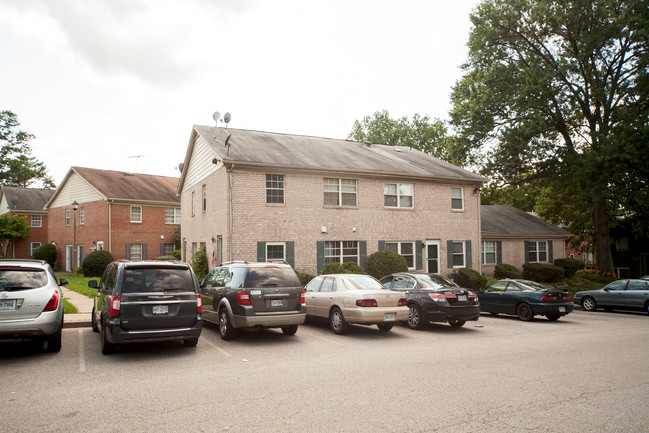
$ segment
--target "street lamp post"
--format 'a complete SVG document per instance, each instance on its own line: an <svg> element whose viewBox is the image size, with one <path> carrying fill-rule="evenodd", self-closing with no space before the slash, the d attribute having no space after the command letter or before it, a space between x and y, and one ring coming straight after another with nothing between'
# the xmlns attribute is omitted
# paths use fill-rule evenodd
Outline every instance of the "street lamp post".
<svg viewBox="0 0 649 433"><path fill-rule="evenodd" d="M73 217L73 240L72 271L73 275L75 274L76 266L76 247L77 249L76 242L76 212L78 209L79 205L77 201L75 200L72 204L73 212L74 210Z"/></svg>

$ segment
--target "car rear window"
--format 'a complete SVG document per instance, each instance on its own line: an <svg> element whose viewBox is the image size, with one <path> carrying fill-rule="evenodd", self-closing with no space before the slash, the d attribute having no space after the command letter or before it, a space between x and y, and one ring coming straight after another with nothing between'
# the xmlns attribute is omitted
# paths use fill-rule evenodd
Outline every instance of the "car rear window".
<svg viewBox="0 0 649 433"><path fill-rule="evenodd" d="M132 293L187 290L188 291L194 291L193 280L189 269L177 268L162 268L158 267L152 268L146 268L129 268L125 270L123 278L122 289L122 293Z"/></svg>
<svg viewBox="0 0 649 433"><path fill-rule="evenodd" d="M358 275L354 275L352 276L347 276L343 277L345 284L349 289L356 290L386 290L387 288L372 277L368 276Z"/></svg>
<svg viewBox="0 0 649 433"><path fill-rule="evenodd" d="M246 287L301 287L301 283L294 270L288 267L279 267L270 265L272 266L260 267L250 267L247 273L245 283Z"/></svg>
<svg viewBox="0 0 649 433"><path fill-rule="evenodd" d="M47 272L42 269L12 268L0 268L0 289L5 290L26 290L36 288L40 288L46 286L48 281Z"/></svg>

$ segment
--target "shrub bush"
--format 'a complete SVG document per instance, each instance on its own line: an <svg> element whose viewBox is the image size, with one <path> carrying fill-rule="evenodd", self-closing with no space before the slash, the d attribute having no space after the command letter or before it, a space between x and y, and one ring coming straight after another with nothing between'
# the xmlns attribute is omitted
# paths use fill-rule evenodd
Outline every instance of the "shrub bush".
<svg viewBox="0 0 649 433"><path fill-rule="evenodd" d="M172 254L173 258L176 260L181 260L182 255L181 254L181 250L174 250Z"/></svg>
<svg viewBox="0 0 649 433"><path fill-rule="evenodd" d="M563 268L558 266L549 264L532 263L523 265L523 278L534 281L549 283L557 281L563 278L565 272Z"/></svg>
<svg viewBox="0 0 649 433"><path fill-rule="evenodd" d="M398 272L408 272L408 266L405 258L394 251L383 250L374 253L369 256L367 262L367 273L376 278L379 279L386 275Z"/></svg>
<svg viewBox="0 0 649 433"><path fill-rule="evenodd" d="M499 279L504 279L508 278L513 279L518 279L522 278L522 274L520 270L514 266L509 264L499 264L495 266L494 278Z"/></svg>
<svg viewBox="0 0 649 433"><path fill-rule="evenodd" d="M584 261L580 259L568 258L558 258L554 260L554 264L563 268L565 272L565 277L568 278L573 277L578 270L584 269L585 265Z"/></svg>
<svg viewBox="0 0 649 433"><path fill-rule="evenodd" d="M38 247L33 251L32 258L36 260L43 260L50 264L53 269L56 261L57 255L56 245L50 244L43 244Z"/></svg>
<svg viewBox="0 0 649 433"><path fill-rule="evenodd" d="M160 256L155 259L156 260L169 261L178 260L175 257L171 256Z"/></svg>
<svg viewBox="0 0 649 433"><path fill-rule="evenodd" d="M89 253L84 259L82 264L83 274L86 277L101 277L104 271L108 264L114 260L114 259L111 253L105 250L96 250Z"/></svg>
<svg viewBox="0 0 649 433"><path fill-rule="evenodd" d="M453 275L453 279L456 283L462 287L467 288L473 290L478 290L483 287L487 285L487 280L486 276L482 275L478 272L470 268L459 268Z"/></svg>
<svg viewBox="0 0 649 433"><path fill-rule="evenodd" d="M325 266L322 271L322 274L339 274L344 273L361 274L365 273L363 269L359 266L352 262L346 262L342 264L338 262L333 262L326 265Z"/></svg>
<svg viewBox="0 0 649 433"><path fill-rule="evenodd" d="M596 270L590 269L587 269L576 272L577 277L605 285L617 279L617 275L610 273L604 273Z"/></svg>
<svg viewBox="0 0 649 433"><path fill-rule="evenodd" d="M191 262L191 266L196 276L198 281L200 282L208 275L209 271L209 265L206 252L206 247L202 246L193 256Z"/></svg>
<svg viewBox="0 0 649 433"><path fill-rule="evenodd" d="M296 271L296 273L303 287L311 281L314 277L314 275L309 274Z"/></svg>

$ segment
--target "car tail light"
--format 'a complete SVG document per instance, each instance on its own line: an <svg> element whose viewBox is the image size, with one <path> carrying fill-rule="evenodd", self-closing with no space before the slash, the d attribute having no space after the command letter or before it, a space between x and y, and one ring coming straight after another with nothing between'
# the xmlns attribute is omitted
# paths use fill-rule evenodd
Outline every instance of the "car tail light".
<svg viewBox="0 0 649 433"><path fill-rule="evenodd" d="M541 301L553 301L557 300L557 297L552 295L545 295L540 298Z"/></svg>
<svg viewBox="0 0 649 433"><path fill-rule="evenodd" d="M565 295L564 298L567 301L572 301L572 297L569 295Z"/></svg>
<svg viewBox="0 0 649 433"><path fill-rule="evenodd" d="M196 294L197 308L197 313L202 313L203 309L202 308L202 299L201 294Z"/></svg>
<svg viewBox="0 0 649 433"><path fill-rule="evenodd" d="M60 295L58 290L55 290L54 294L53 294L45 307L43 311L45 312L48 311L55 311L58 307L59 299Z"/></svg>
<svg viewBox="0 0 649 433"><path fill-rule="evenodd" d="M302 291L300 297L300 303L305 303L305 291Z"/></svg>
<svg viewBox="0 0 649 433"><path fill-rule="evenodd" d="M245 292L238 292L237 295L237 304L240 305L251 305L251 302L249 293Z"/></svg>
<svg viewBox="0 0 649 433"><path fill-rule="evenodd" d="M448 304L447 297L449 295L446 295L438 293L429 293L429 297L433 299L435 302L444 304Z"/></svg>
<svg viewBox="0 0 649 433"><path fill-rule="evenodd" d="M398 302L398 306L407 306L407 299L405 298L400 298Z"/></svg>
<svg viewBox="0 0 649 433"><path fill-rule="evenodd" d="M109 317L111 318L117 316L119 316L120 312L121 304L121 297L119 296L113 296L110 298L109 305Z"/></svg>
<svg viewBox="0 0 649 433"><path fill-rule="evenodd" d="M374 299L360 299L356 300L356 305L360 307L377 307L378 305L376 300Z"/></svg>

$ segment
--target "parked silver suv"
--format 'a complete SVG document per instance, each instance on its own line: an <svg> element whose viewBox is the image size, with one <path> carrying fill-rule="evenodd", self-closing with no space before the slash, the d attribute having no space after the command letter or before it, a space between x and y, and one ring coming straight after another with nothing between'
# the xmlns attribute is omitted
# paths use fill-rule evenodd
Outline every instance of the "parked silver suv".
<svg viewBox="0 0 649 433"><path fill-rule="evenodd" d="M34 260L18 260L13 259L0 261L0 339L20 339L43 340L46 344L47 352L58 352L61 348L61 332L63 325L64 314L63 309L63 294L52 269L47 262ZM63 278L59 284L65 285L69 282Z"/></svg>
<svg viewBox="0 0 649 433"><path fill-rule="evenodd" d="M221 337L225 340L235 338L239 328L281 328L285 335L294 335L300 324L304 323L306 315L306 308L303 288L297 275L290 265L279 263L266 263L230 262L213 269L201 284L201 293L204 305L203 314L205 321L218 324Z"/></svg>

